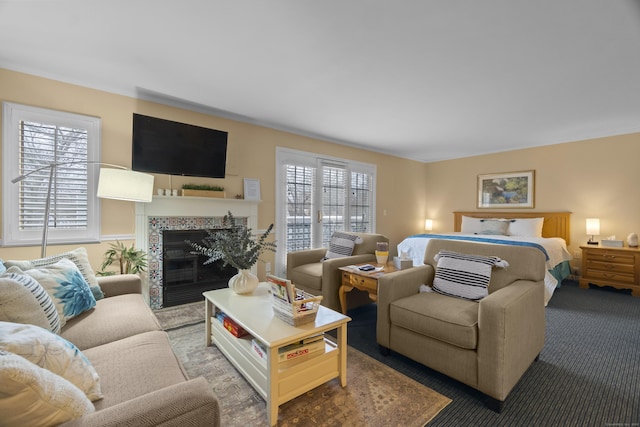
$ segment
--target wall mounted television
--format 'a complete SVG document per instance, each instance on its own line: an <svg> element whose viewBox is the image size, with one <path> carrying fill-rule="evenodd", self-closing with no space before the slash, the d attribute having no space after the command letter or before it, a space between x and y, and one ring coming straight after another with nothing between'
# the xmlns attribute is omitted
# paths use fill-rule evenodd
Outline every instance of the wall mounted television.
<svg viewBox="0 0 640 427"><path fill-rule="evenodd" d="M198 177L225 178L227 144L228 132L146 116L133 113L132 163L132 169L136 171L155 173Z"/></svg>

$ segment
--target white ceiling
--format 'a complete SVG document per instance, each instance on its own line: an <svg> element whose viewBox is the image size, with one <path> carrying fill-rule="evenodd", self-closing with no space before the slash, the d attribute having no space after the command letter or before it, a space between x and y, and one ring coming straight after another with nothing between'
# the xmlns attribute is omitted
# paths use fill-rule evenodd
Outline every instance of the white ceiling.
<svg viewBox="0 0 640 427"><path fill-rule="evenodd" d="M0 67L132 96L163 102L426 162L640 131L640 0L182 0L0 0Z"/></svg>

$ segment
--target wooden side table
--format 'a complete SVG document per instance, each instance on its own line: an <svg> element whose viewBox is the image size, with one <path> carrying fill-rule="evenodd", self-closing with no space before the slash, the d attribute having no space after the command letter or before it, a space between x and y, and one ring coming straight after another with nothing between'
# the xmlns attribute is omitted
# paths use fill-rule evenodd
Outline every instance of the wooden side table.
<svg viewBox="0 0 640 427"><path fill-rule="evenodd" d="M625 247L621 248L605 247L599 245L595 246L581 246L582 254L582 276L579 282L580 288L588 288L590 283L599 286L610 286L619 289L631 289L633 296L640 296L640 249Z"/></svg>
<svg viewBox="0 0 640 427"><path fill-rule="evenodd" d="M339 296L342 314L347 314L347 309L346 294L355 288L369 293L369 298L373 301L377 301L378 278L387 273L398 271L392 263L388 263L384 265L373 263L363 263L353 266L339 267L342 272L342 278L341 285L339 289ZM357 267L368 264L378 267L383 266L383 271L360 271Z"/></svg>

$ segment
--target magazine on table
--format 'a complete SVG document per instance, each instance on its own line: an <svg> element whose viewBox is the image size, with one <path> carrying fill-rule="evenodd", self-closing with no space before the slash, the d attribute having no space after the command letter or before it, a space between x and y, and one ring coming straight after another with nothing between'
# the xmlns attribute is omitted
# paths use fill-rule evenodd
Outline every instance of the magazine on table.
<svg viewBox="0 0 640 427"><path fill-rule="evenodd" d="M276 276L268 274L266 277L267 282L270 284L273 295L284 302L290 304L296 299L296 295L295 288L291 281L287 279L280 278Z"/></svg>

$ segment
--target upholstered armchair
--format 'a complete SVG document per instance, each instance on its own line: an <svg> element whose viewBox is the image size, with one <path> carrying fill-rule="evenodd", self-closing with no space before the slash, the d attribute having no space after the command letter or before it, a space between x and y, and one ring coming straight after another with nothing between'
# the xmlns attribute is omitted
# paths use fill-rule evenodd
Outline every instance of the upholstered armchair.
<svg viewBox="0 0 640 427"><path fill-rule="evenodd" d="M499 413L507 396L533 361L537 359L544 345L545 329L544 294L545 256L539 249L525 246L495 245L449 240L431 239L426 249L425 265L383 275L378 280L377 341L384 355L391 350L397 352L480 391L487 396L487 406ZM487 295L477 301L446 295L433 291L433 284L438 265L434 258L442 250L488 257L494 256L508 262L507 268L491 268ZM438 278L444 275L442 265Z"/></svg>
<svg viewBox="0 0 640 427"><path fill-rule="evenodd" d="M359 233L347 233L361 238L354 244L352 255L338 258L333 258L322 261L327 252L327 248L312 249L292 252L287 253L287 277L296 287L314 295L323 295L322 305L341 313L341 307L339 297L339 288L341 284L341 274L340 267L361 263L376 262L375 251L377 242L389 242L388 238L381 234ZM371 302L367 293L355 289L347 295L347 308L353 308Z"/></svg>

